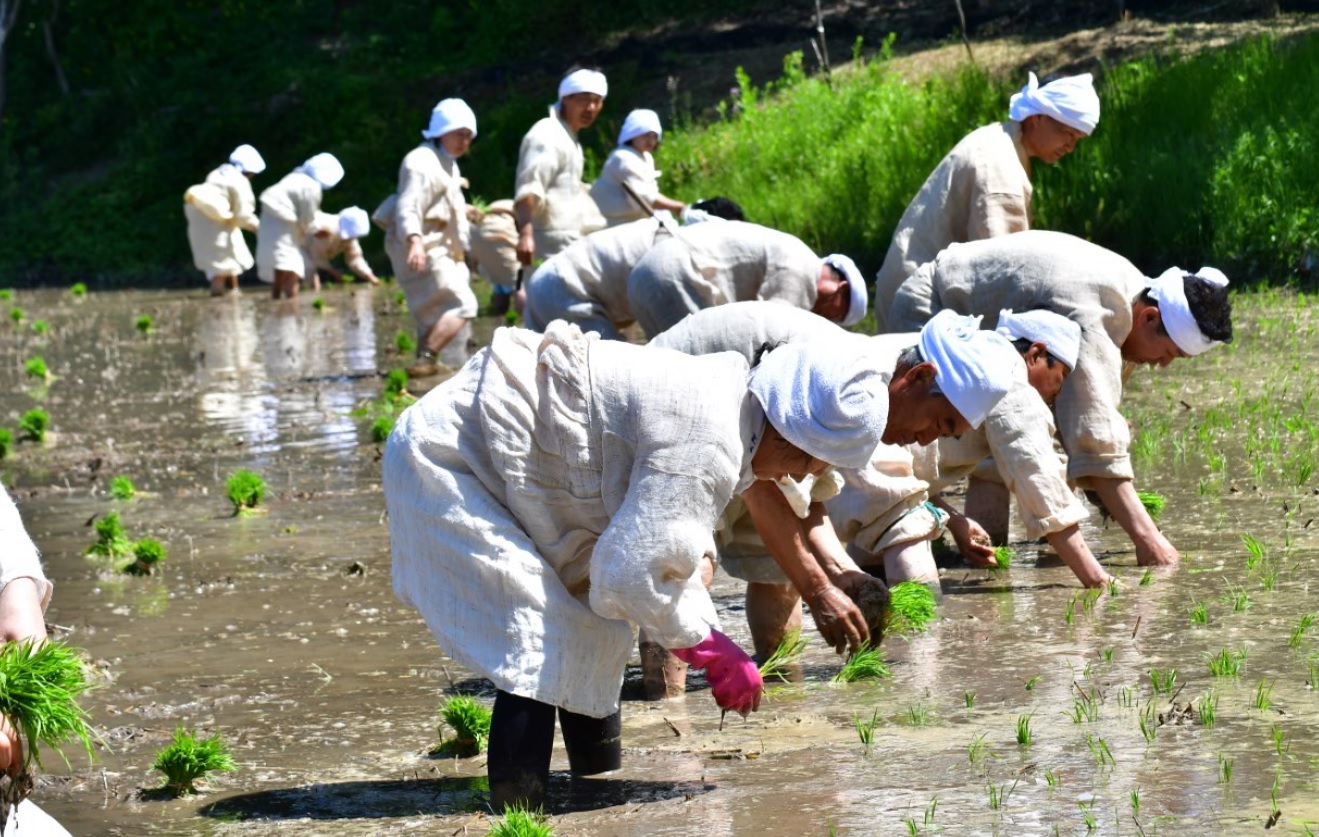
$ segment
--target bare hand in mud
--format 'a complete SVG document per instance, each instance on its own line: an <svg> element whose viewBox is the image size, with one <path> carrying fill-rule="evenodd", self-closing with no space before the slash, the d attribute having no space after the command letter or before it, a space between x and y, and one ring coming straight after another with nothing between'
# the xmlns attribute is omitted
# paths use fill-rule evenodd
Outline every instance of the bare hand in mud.
<svg viewBox="0 0 1319 837"><path fill-rule="evenodd" d="M866 623L872 646L879 644L888 614L890 598L887 586L880 580L863 571L848 570L842 572L832 580L859 608Z"/></svg>
<svg viewBox="0 0 1319 837"><path fill-rule="evenodd" d="M959 514L951 517L947 525L963 557L974 567L992 567L998 565L994 558L994 550L990 536L976 521Z"/></svg>
<svg viewBox="0 0 1319 837"><path fill-rule="evenodd" d="M830 584L806 598L821 636L839 655L845 650L855 653L863 643L868 642L869 634L865 620L860 610L842 590Z"/></svg>
<svg viewBox="0 0 1319 837"><path fill-rule="evenodd" d="M1150 535L1135 542L1138 565L1143 566L1176 564L1181 558L1178 551L1158 530Z"/></svg>

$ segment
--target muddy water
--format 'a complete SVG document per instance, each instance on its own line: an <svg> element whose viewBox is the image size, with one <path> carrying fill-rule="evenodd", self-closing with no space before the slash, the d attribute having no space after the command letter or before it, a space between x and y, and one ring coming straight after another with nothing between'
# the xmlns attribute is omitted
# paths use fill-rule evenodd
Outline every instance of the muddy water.
<svg viewBox="0 0 1319 837"><path fill-rule="evenodd" d="M8 325L0 332L1 426L38 402L51 414L52 438L43 446L21 443L2 466L57 587L49 618L99 662L104 684L85 702L105 743L93 764L72 752L70 768L51 755L37 798L76 834L173 835L484 833L482 760L432 760L437 704L447 692L489 690L441 655L419 619L392 596L377 447L351 408L380 391L377 371L400 365L393 338L410 320L392 306L393 292L332 288L322 312L257 296L210 300L196 293L104 293L76 302L52 292L18 292L14 303L52 326L46 338ZM1289 649L1290 632L1310 607L1319 503L1310 482L1252 469L1242 451L1256 428L1246 416L1202 445L1185 443L1208 408L1246 392L1271 393L1299 416L1314 385L1308 309L1286 298L1247 306L1237 348L1136 377L1129 402L1136 419L1171 414L1189 452L1157 452L1138 464L1144 485L1169 497L1164 526L1187 560L1144 584L1121 532L1094 524L1088 533L1125 586L1086 605L1070 573L1028 543L1005 580L967 569L947 569L941 622L926 636L885 643L895 676L879 683L830 686L837 663L817 640L806 652L807 683L776 688L752 719L726 721L697 682L684 700L661 704L624 701L625 767L617 776L573 783L556 771L553 825L566 835L897 834L923 829L933 799L932 833L1017 835L1098 833L1237 834L1261 830L1276 805L1287 833L1319 819L1319 696L1309 689L1307 661L1319 651L1319 625ZM218 777L201 797L168 802L153 797L152 756L177 725L221 731L232 744L240 771ZM81 555L93 538L89 519L118 509L131 537L157 536L171 552L160 576L117 579ZM222 483L239 466L261 471L273 490L264 515L232 518ZM1153 694L1150 671L1174 668L1178 709L1216 690L1217 724L1207 727ZM729 632L748 646L738 586L721 576L714 590ZM1224 648L1248 653L1241 678L1212 678L1204 660ZM23 360L40 353L56 377L43 393L23 378ZM145 495L122 503L105 495L110 476L130 476ZM1239 532L1251 532L1267 547L1264 563L1249 571ZM1302 427L1279 443L1293 460L1312 445ZM872 749L864 751L853 723L877 716ZM1083 693L1098 706L1094 721L1067 717ZM1157 730L1147 743L1139 719L1150 701ZM157 332L141 337L132 323L143 312L153 316ZM1030 714L1032 744L1017 744L1015 724ZM1260 680L1272 684L1270 708L1253 707ZM1187 610L1204 602L1208 624L1193 624ZM1239 590L1251 598L1245 610L1223 600ZM1232 780L1221 783L1220 757L1232 760ZM1216 472L1210 456L1227 451L1227 468Z"/></svg>

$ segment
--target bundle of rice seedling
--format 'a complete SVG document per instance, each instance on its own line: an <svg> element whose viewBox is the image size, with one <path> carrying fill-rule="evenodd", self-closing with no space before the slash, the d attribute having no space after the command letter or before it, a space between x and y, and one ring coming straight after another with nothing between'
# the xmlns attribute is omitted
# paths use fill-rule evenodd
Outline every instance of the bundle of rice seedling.
<svg viewBox="0 0 1319 837"><path fill-rule="evenodd" d="M891 676L891 671L881 658L880 650L867 644L863 644L849 659L832 679L833 683L849 683L861 680L870 680L886 678Z"/></svg>
<svg viewBox="0 0 1319 837"><path fill-rule="evenodd" d="M484 750L489 736L492 711L469 697L460 696L449 699L440 710L443 724L438 731L443 736L443 727L446 726L454 731L455 736L444 741L432 750L432 754L460 757L469 757L477 755Z"/></svg>
<svg viewBox="0 0 1319 837"><path fill-rule="evenodd" d="M1152 519L1156 522L1160 521L1162 512L1166 504L1166 500L1163 495L1153 492L1137 491L1138 497L1145 509Z"/></svg>
<svg viewBox="0 0 1319 837"><path fill-rule="evenodd" d="M195 783L215 771L235 771L237 767L228 749L218 734L202 740L181 726L176 729L171 743L157 754L151 768L163 773L166 778L165 791L177 797L198 793Z"/></svg>
<svg viewBox="0 0 1319 837"><path fill-rule="evenodd" d="M901 582L890 589L890 613L885 632L905 635L925 631L928 625L936 616L936 599L930 588L925 584L917 582Z"/></svg>

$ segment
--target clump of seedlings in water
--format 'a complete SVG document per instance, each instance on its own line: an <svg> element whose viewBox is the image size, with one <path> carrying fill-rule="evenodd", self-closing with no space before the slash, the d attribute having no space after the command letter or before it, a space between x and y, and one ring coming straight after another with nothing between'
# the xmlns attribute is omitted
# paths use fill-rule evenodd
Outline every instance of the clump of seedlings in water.
<svg viewBox="0 0 1319 837"><path fill-rule="evenodd" d="M388 399L394 399L399 397L405 392L408 381L406 370L402 369L392 369L386 374L383 389L383 396Z"/></svg>
<svg viewBox="0 0 1319 837"><path fill-rule="evenodd" d="M988 746L985 741L986 734L982 733L974 739L968 745L968 761L973 766L983 762L988 755Z"/></svg>
<svg viewBox="0 0 1319 837"><path fill-rule="evenodd" d="M11 767L12 777L0 793L0 828L4 828L14 806L24 799L34 786L30 771L31 764L41 765L39 745L58 749L67 741L78 739L91 757L93 733L86 713L77 703L79 696L90 688L81 660L75 651L60 642L48 642L38 645L31 641L3 643L0 648L0 712L11 721L21 742L22 764Z"/></svg>
<svg viewBox="0 0 1319 837"><path fill-rule="evenodd" d="M1177 679L1177 668L1167 669L1168 670L1154 669L1149 670L1149 674L1155 693L1167 695L1171 694Z"/></svg>
<svg viewBox="0 0 1319 837"><path fill-rule="evenodd" d="M235 507L235 515L239 516L254 513L265 496L268 489L263 478L257 473L244 469L238 469L228 479L226 485L227 496Z"/></svg>
<svg viewBox="0 0 1319 837"><path fill-rule="evenodd" d="M1303 616L1300 620L1297 626L1292 632L1288 642L1288 647L1293 648L1298 648L1303 640L1305 634L1313 624L1315 617L1315 613L1310 613Z"/></svg>
<svg viewBox="0 0 1319 837"><path fill-rule="evenodd" d="M964 694L965 707L969 709L974 708L976 698L976 691L966 691Z"/></svg>
<svg viewBox="0 0 1319 837"><path fill-rule="evenodd" d="M1231 782L1233 767L1233 760L1221 754L1218 755L1219 764L1219 773L1218 782L1225 785Z"/></svg>
<svg viewBox="0 0 1319 837"><path fill-rule="evenodd" d="M319 313L321 313L325 310L326 304L323 298L318 296L312 300L312 308Z"/></svg>
<svg viewBox="0 0 1319 837"><path fill-rule="evenodd" d="M909 707L904 717L907 724L913 727L923 727L930 724L931 718L928 708L922 703L919 702Z"/></svg>
<svg viewBox="0 0 1319 837"><path fill-rule="evenodd" d="M460 696L448 699L440 710L443 723L438 731L442 737L445 726L453 731L455 736L444 740L431 751L431 755L443 755L463 758L475 756L484 751L490 732L491 710L483 706L470 697Z"/></svg>
<svg viewBox="0 0 1319 837"><path fill-rule="evenodd" d="M486 837L552 837L553 829L549 824L543 814L516 807L505 808L503 818L494 825Z"/></svg>
<svg viewBox="0 0 1319 837"><path fill-rule="evenodd" d="M153 575L157 566L167 557L167 552L163 545L157 540L152 538L144 538L132 544L133 561L121 566L120 571L126 574L140 576L146 576Z"/></svg>
<svg viewBox="0 0 1319 837"><path fill-rule="evenodd" d="M1253 702L1253 706L1257 709L1263 711L1267 710L1272 706L1271 697L1271 693L1273 686L1273 682L1265 678L1258 683Z"/></svg>
<svg viewBox="0 0 1319 837"><path fill-rule="evenodd" d="M44 335L48 333L50 329L49 323L43 319L37 319L30 325L33 332L39 335Z"/></svg>
<svg viewBox="0 0 1319 837"><path fill-rule="evenodd" d="M1016 787L1019 780L1015 780L1010 787L1006 783L996 786L991 783L988 787L989 805L990 809L996 811L1000 810Z"/></svg>
<svg viewBox="0 0 1319 837"><path fill-rule="evenodd" d="M1016 551L1011 547L1006 545L998 546L994 551L994 556L995 564L988 569L997 574L1005 573L1010 569L1012 562L1016 559L1017 555Z"/></svg>
<svg viewBox="0 0 1319 837"><path fill-rule="evenodd" d="M414 352L417 346L416 341L412 335L406 332L397 332L395 339L395 345L398 352L405 355Z"/></svg>
<svg viewBox="0 0 1319 837"><path fill-rule="evenodd" d="M19 428L27 437L36 442L40 443L44 442L49 424L49 416L45 411L39 408L35 408L22 414L19 420Z"/></svg>
<svg viewBox="0 0 1319 837"><path fill-rule="evenodd" d="M1196 711L1199 722L1205 727L1213 727L1216 723L1216 713L1219 697L1216 690L1210 688L1197 702Z"/></svg>
<svg viewBox="0 0 1319 837"><path fill-rule="evenodd" d="M1246 651L1243 649L1235 653L1223 648L1218 654L1210 657L1208 661L1208 667L1212 675L1218 677L1239 677L1246 661Z"/></svg>
<svg viewBox="0 0 1319 837"><path fill-rule="evenodd" d="M879 649L870 647L868 643L863 643L831 680L835 683L848 683L864 680L870 680L886 678L891 676L891 669L884 663Z"/></svg>
<svg viewBox="0 0 1319 837"><path fill-rule="evenodd" d="M144 335L150 334L154 329L154 322L152 317L146 314L142 314L137 317L134 322L134 326L138 333Z"/></svg>
<svg viewBox="0 0 1319 837"><path fill-rule="evenodd" d="M6 458L13 444L13 436L12 432L4 428L0 428L0 459Z"/></svg>
<svg viewBox="0 0 1319 837"><path fill-rule="evenodd" d="M127 537L117 512L112 512L94 523L97 540L85 550L85 554L94 555L115 559L126 557L132 554L133 544Z"/></svg>
<svg viewBox="0 0 1319 837"><path fill-rule="evenodd" d="M921 632L927 629L928 624L936 618L937 603L933 593L927 585L917 582L902 582L890 588L890 608L885 630L886 634L906 635Z"/></svg>
<svg viewBox="0 0 1319 837"><path fill-rule="evenodd" d="M1188 613L1191 623L1203 625L1208 623L1207 607L1204 603L1192 599L1192 606L1188 609Z"/></svg>
<svg viewBox="0 0 1319 837"><path fill-rule="evenodd" d="M1031 722L1032 714L1017 717L1015 729L1017 743L1022 746L1030 746L1032 742L1032 737Z"/></svg>
<svg viewBox="0 0 1319 837"><path fill-rule="evenodd" d="M1142 575L1138 586L1142 587L1152 585L1154 578L1153 570L1147 568Z"/></svg>
<svg viewBox="0 0 1319 837"><path fill-rule="evenodd" d="M1156 523L1160 521L1166 503L1166 499L1163 495L1153 492L1138 491L1137 494L1140 501L1149 515Z"/></svg>
<svg viewBox="0 0 1319 837"><path fill-rule="evenodd" d="M69 291L70 295L76 298L86 297L87 291L87 286L82 282L76 282L70 287Z"/></svg>
<svg viewBox="0 0 1319 837"><path fill-rule="evenodd" d="M36 356L29 359L25 362L25 372L28 377L39 379L43 382L49 380L50 374L48 366L43 357Z"/></svg>
<svg viewBox="0 0 1319 837"><path fill-rule="evenodd" d="M21 323L25 317L25 312L20 308L16 306L10 308L10 317L12 322L16 325Z"/></svg>
<svg viewBox="0 0 1319 837"><path fill-rule="evenodd" d="M1096 736L1091 733L1087 732L1086 737L1087 745L1092 753L1098 766L1102 767L1115 765L1115 761L1110 749L1105 739L1101 736Z"/></svg>
<svg viewBox="0 0 1319 837"><path fill-rule="evenodd" d="M218 733L207 738L200 738L181 726L175 730L171 743L156 754L152 769L164 773L166 780L163 790L177 797L198 793L196 782L205 779L209 773L235 771L237 767L226 744L222 741Z"/></svg>
<svg viewBox="0 0 1319 837"><path fill-rule="evenodd" d="M381 416L372 423L370 430L370 434L373 442L378 443L384 443L392 432L396 420L391 416Z"/></svg>
<svg viewBox="0 0 1319 837"><path fill-rule="evenodd" d="M1140 713L1138 721L1142 735L1147 744L1153 743L1156 737L1159 724L1158 714L1152 700L1146 702Z"/></svg>
<svg viewBox="0 0 1319 837"><path fill-rule="evenodd" d="M854 727L863 746L863 753L868 756L870 754L873 743L874 735L874 731L879 722L878 710L872 711L872 718L868 721L863 720L861 716L854 716Z"/></svg>
<svg viewBox="0 0 1319 837"><path fill-rule="evenodd" d="M786 632L777 647L759 667L762 680L777 679L786 680L790 669L797 666L807 642L800 629L793 629Z"/></svg>
<svg viewBox="0 0 1319 837"><path fill-rule="evenodd" d="M1264 544L1249 533L1242 533L1240 537L1247 550L1247 569L1253 571L1266 559L1266 550Z"/></svg>
<svg viewBox="0 0 1319 837"><path fill-rule="evenodd" d="M11 288L4 288L0 290L0 301L8 301L12 300L13 296L13 292Z"/></svg>
<svg viewBox="0 0 1319 837"><path fill-rule="evenodd" d="M136 488L130 478L121 475L113 478L109 481L108 489L111 497L117 500L125 500L132 499L136 494Z"/></svg>

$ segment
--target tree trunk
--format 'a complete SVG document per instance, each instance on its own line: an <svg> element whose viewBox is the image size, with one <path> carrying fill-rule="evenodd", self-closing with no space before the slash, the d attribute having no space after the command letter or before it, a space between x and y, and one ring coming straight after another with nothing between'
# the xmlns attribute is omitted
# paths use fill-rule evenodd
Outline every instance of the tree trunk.
<svg viewBox="0 0 1319 837"><path fill-rule="evenodd" d="M60 89L63 95L67 97L70 92L69 84L56 49L53 32L60 8L60 0L52 0L52 9L50 15L43 23L43 33L47 54L52 65Z"/></svg>

